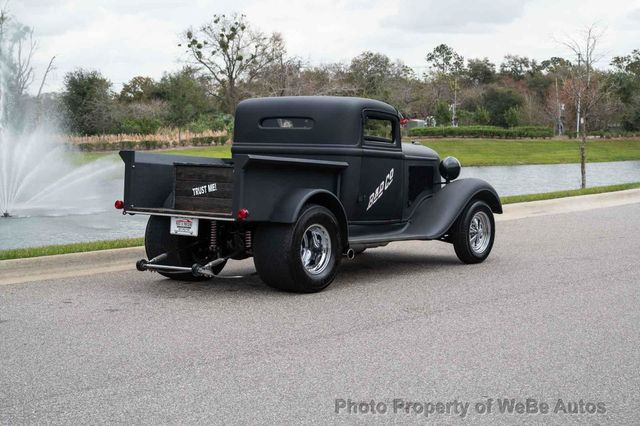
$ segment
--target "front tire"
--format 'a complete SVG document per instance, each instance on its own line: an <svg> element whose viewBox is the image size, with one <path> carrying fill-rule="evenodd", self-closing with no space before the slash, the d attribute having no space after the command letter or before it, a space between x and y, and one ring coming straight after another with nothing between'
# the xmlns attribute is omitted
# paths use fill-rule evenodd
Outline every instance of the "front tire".
<svg viewBox="0 0 640 426"><path fill-rule="evenodd" d="M267 224L257 228L254 243L254 263L259 276L267 285L280 290L301 293L311 293L320 291L327 287L335 278L342 254L342 250L339 224L334 214L325 207L317 205L308 205L303 208L295 224Z"/></svg>
<svg viewBox="0 0 640 426"><path fill-rule="evenodd" d="M470 203L457 220L453 227L453 243L456 255L463 263L470 264L481 263L487 258L491 251L495 238L495 222L492 210L485 202L479 200Z"/></svg>

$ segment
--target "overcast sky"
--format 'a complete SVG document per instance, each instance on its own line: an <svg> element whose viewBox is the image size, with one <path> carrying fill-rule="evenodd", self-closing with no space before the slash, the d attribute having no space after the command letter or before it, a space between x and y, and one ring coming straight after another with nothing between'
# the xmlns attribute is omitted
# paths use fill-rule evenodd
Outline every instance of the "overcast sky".
<svg viewBox="0 0 640 426"><path fill-rule="evenodd" d="M512 53L543 59L552 56L568 56L568 52L556 40L576 33L585 26L597 22L606 32L602 43L603 67L611 56L629 53L633 48L640 48L640 0L625 1L615 0L438 0L233 0L180 0L9 0L8 9L22 23L34 27L39 46L35 59L36 74L40 77L52 55L56 56L56 70L47 83L47 91L60 90L65 73L78 67L99 70L113 82L116 90L133 76L144 75L159 78L163 72L180 68L185 58L178 44L179 34L192 25L197 27L216 13L243 12L254 26L266 32L280 32L287 42L288 52L311 62L345 61L365 50L377 51L402 60L419 72L425 71L425 53L441 42L450 45L467 58L486 56L498 64L505 54Z"/></svg>

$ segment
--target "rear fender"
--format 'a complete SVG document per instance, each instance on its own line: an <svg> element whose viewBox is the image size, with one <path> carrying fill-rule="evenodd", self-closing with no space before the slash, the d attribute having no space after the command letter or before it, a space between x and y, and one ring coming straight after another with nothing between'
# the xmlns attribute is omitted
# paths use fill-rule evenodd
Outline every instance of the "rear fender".
<svg viewBox="0 0 640 426"><path fill-rule="evenodd" d="M334 194L326 190L306 188L300 188L289 193L279 201L270 218L270 222L291 224L296 222L304 205L309 204L316 204L321 205L330 210L336 217L339 224L343 251L346 251L348 247L348 231L346 214L341 203Z"/></svg>

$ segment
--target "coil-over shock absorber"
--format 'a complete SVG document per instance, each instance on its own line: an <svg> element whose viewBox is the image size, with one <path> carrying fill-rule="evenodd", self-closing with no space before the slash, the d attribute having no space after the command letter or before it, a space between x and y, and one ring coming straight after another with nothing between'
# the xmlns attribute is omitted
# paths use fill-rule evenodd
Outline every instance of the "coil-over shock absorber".
<svg viewBox="0 0 640 426"><path fill-rule="evenodd" d="M250 230L246 230L248 231L245 231L245 238L244 236L245 242L245 249L248 251L250 251L252 247L252 234Z"/></svg>
<svg viewBox="0 0 640 426"><path fill-rule="evenodd" d="M218 252L217 243L217 221L211 219L210 224L210 243L209 247L210 251L214 252Z"/></svg>

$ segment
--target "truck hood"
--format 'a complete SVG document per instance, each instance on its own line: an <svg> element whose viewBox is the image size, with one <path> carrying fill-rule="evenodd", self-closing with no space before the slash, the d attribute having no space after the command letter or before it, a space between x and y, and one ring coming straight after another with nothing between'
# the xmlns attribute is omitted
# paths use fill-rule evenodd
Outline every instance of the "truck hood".
<svg viewBox="0 0 640 426"><path fill-rule="evenodd" d="M433 150L420 144L402 143L402 149L405 157L418 157L427 159L438 160L439 158L438 154Z"/></svg>

